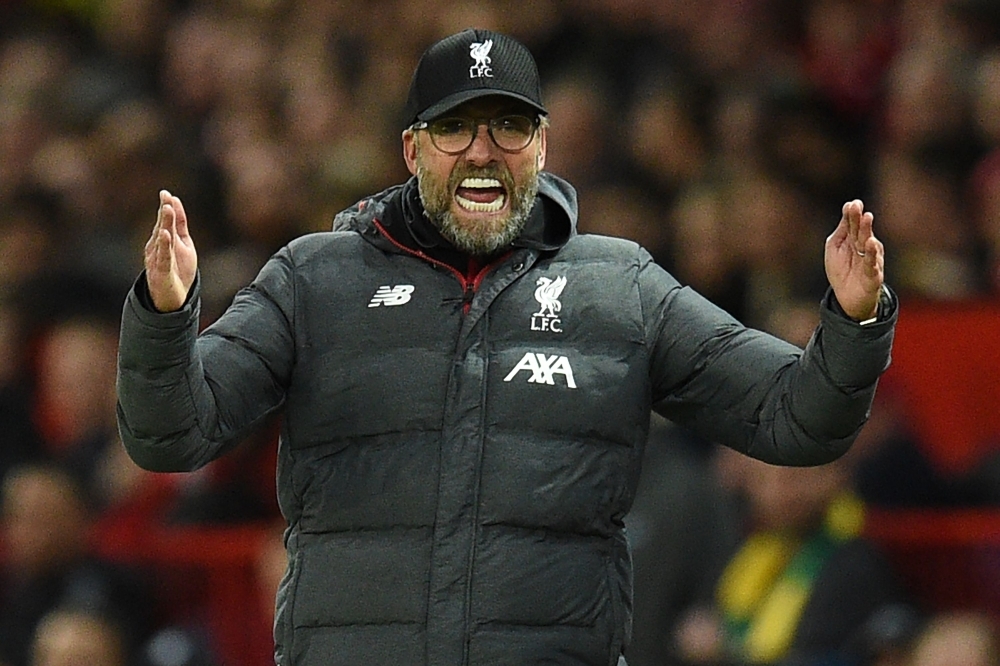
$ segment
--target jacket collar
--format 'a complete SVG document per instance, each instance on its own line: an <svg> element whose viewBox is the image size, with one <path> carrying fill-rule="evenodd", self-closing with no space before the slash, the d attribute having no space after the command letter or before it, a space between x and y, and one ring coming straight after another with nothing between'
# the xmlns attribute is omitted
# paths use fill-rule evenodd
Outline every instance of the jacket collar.
<svg viewBox="0 0 1000 666"><path fill-rule="evenodd" d="M394 186L360 201L336 216L333 225L335 231L354 230L381 248L399 251L396 243L427 254L463 255L450 244L424 216L417 189L416 179L411 177L406 183ZM548 172L539 174L539 191L529 220L520 236L513 242L512 246L544 251L553 251L562 247L576 232L578 210L576 190L568 182ZM392 240L381 238L378 225L392 236Z"/></svg>

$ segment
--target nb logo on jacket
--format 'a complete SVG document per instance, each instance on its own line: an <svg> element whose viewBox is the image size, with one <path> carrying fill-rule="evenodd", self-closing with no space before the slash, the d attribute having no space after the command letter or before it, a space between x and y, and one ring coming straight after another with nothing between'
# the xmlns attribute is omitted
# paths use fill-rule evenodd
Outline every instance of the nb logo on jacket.
<svg viewBox="0 0 1000 666"><path fill-rule="evenodd" d="M410 301L413 292L415 288L413 285L397 285L392 287L385 285L379 287L374 295L368 305L369 308L377 307L381 305L390 306L395 306L402 305Z"/></svg>

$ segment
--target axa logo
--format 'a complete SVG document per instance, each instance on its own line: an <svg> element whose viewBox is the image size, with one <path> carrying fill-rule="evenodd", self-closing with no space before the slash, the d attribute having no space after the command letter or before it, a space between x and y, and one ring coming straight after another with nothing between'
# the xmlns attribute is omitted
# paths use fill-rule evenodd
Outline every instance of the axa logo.
<svg viewBox="0 0 1000 666"><path fill-rule="evenodd" d="M528 383L535 383L551 385L556 385L554 375L562 375L568 388L577 389L571 365L567 357L559 355L548 356L542 353L527 352L505 378L503 382L511 382L521 371L529 371Z"/></svg>
<svg viewBox="0 0 1000 666"><path fill-rule="evenodd" d="M481 43L472 43L470 46L470 56L474 59L474 63L470 68L470 78L493 77L492 70L490 65L491 59L488 55L493 45L493 41L489 39Z"/></svg>
<svg viewBox="0 0 1000 666"><path fill-rule="evenodd" d="M381 305L390 306L396 306L406 304L410 299L415 287L412 285L403 285L390 286L384 285L379 287L367 306L373 308Z"/></svg>
<svg viewBox="0 0 1000 666"><path fill-rule="evenodd" d="M562 306L559 298L566 285L567 281L565 276L560 276L553 279L546 277L539 277L536 283L537 287L534 293L534 297L540 306L540 310L531 316L531 330L542 331L562 332L561 321L559 316Z"/></svg>

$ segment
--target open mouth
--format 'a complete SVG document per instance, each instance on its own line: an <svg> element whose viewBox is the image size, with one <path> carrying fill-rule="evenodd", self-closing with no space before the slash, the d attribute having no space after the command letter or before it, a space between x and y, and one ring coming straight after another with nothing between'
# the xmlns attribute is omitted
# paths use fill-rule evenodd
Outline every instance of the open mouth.
<svg viewBox="0 0 1000 666"><path fill-rule="evenodd" d="M507 198L506 192L500 181L492 178L478 178L470 177L462 180L455 192L455 198L458 204L464 209L471 212L484 212L488 213L500 211L505 205Z"/></svg>

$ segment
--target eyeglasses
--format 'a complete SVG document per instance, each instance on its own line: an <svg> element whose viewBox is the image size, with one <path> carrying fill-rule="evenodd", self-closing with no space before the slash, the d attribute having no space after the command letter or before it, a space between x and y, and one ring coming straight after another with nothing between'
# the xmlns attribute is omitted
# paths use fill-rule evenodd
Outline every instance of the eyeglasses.
<svg viewBox="0 0 1000 666"><path fill-rule="evenodd" d="M492 141L503 151L513 153L523 150L530 144L540 123L539 119L521 115L508 115L490 119L476 119L464 117L446 117L427 122L417 122L410 127L411 131L427 129L434 147L447 154L454 155L462 153L472 145L480 125L486 125Z"/></svg>

